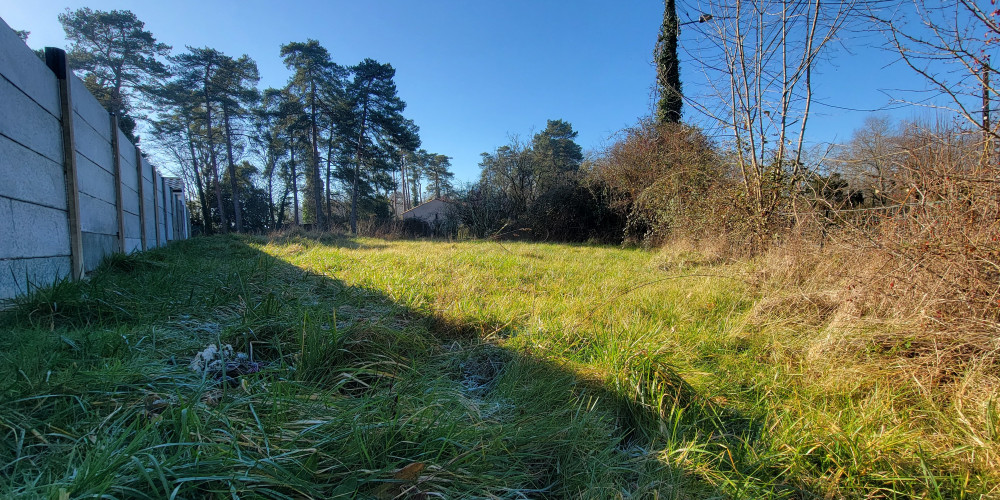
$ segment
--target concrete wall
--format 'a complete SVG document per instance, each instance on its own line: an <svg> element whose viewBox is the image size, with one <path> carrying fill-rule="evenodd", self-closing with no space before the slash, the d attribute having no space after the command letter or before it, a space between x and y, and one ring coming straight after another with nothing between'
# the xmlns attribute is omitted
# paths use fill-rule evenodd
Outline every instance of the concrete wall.
<svg viewBox="0 0 1000 500"><path fill-rule="evenodd" d="M154 247L186 236L187 214L183 202L183 182L169 178L169 189L155 168L142 158L137 166L137 150L113 124L111 116L74 75L66 79L72 111L64 117L60 87L63 81L21 41L10 27L0 19L0 301L24 293L34 286L45 286L57 280L95 269L106 255L122 250L132 252ZM65 126L72 126L73 145L67 149L63 135ZM75 167L75 185L66 174ZM73 162L68 160L66 151L72 151ZM75 212L71 200L78 199ZM73 245L76 233L81 241ZM72 248L82 248L75 256Z"/></svg>

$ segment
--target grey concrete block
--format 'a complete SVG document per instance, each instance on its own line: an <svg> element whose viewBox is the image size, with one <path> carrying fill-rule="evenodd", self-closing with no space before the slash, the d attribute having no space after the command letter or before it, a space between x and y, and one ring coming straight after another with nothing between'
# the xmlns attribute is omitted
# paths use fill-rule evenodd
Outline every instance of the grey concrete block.
<svg viewBox="0 0 1000 500"><path fill-rule="evenodd" d="M58 81L52 72L1 18L0 21L0 72L4 77L47 111L58 118L61 114Z"/></svg>
<svg viewBox="0 0 1000 500"><path fill-rule="evenodd" d="M122 191L123 211L137 216L140 215L138 193L128 186L123 186Z"/></svg>
<svg viewBox="0 0 1000 500"><path fill-rule="evenodd" d="M145 203L145 223L147 243L147 248L152 248L156 246L156 235L154 221L155 221L153 199L149 189L145 193L144 205Z"/></svg>
<svg viewBox="0 0 1000 500"><path fill-rule="evenodd" d="M119 131L119 149L123 183L133 189L137 189L137 179L138 175L135 164L135 149L133 145L125 139L123 134Z"/></svg>
<svg viewBox="0 0 1000 500"><path fill-rule="evenodd" d="M69 275L70 271L70 260L68 256L56 256L52 257L16 259L8 260L0 260L0 300L9 299L18 295L24 294L31 290L49 285Z"/></svg>
<svg viewBox="0 0 1000 500"><path fill-rule="evenodd" d="M74 124L75 144L77 152L83 155L108 172L113 174L113 159L112 148L110 140L110 130L102 130L96 129L89 124L78 119L80 115L75 113L74 114L75 119Z"/></svg>
<svg viewBox="0 0 1000 500"><path fill-rule="evenodd" d="M170 192L166 191L166 185L165 185L164 222L165 241L169 241L174 239L173 226L174 228L174 198Z"/></svg>
<svg viewBox="0 0 1000 500"><path fill-rule="evenodd" d="M143 157L142 163L143 161L143 177L144 181L152 183L152 175L155 170L153 166Z"/></svg>
<svg viewBox="0 0 1000 500"><path fill-rule="evenodd" d="M151 180L144 178L143 177L142 181L142 190L143 196L150 204L152 201L152 193L153 185ZM151 204L146 208L151 210Z"/></svg>
<svg viewBox="0 0 1000 500"><path fill-rule="evenodd" d="M119 154L119 160L121 164L122 174L122 178L124 185L131 187L133 189L137 189L137 185L138 174L134 162L134 157L128 156L124 154Z"/></svg>
<svg viewBox="0 0 1000 500"><path fill-rule="evenodd" d="M117 230L116 209L113 203L109 203L105 201L85 194L81 192L80 197L80 219L82 231L110 235L117 235Z"/></svg>
<svg viewBox="0 0 1000 500"><path fill-rule="evenodd" d="M185 222L186 218L185 203L182 195L177 195L175 198L175 213L174 217L176 238L181 239L186 238L184 231L186 224Z"/></svg>
<svg viewBox="0 0 1000 500"><path fill-rule="evenodd" d="M47 257L59 255L66 255L70 254L68 218L65 211L24 202L0 197L0 235L5 235L0 240L0 259L9 259L35 257Z"/></svg>
<svg viewBox="0 0 1000 500"><path fill-rule="evenodd" d="M0 135L0 196L12 198L57 208L65 209L66 204L65 185L62 165L23 146Z"/></svg>
<svg viewBox="0 0 1000 500"><path fill-rule="evenodd" d="M69 78L73 108L79 117L98 131L103 131L103 135L110 143L110 114L89 91L80 79L74 75Z"/></svg>
<svg viewBox="0 0 1000 500"><path fill-rule="evenodd" d="M119 141L119 151L125 161L135 169L135 147L127 138L123 132L119 129L118 133Z"/></svg>
<svg viewBox="0 0 1000 500"><path fill-rule="evenodd" d="M77 160L78 187L81 194L85 194L102 200L108 203L114 204L116 199L113 175L109 172L96 164L88 158L78 153Z"/></svg>
<svg viewBox="0 0 1000 500"><path fill-rule="evenodd" d="M1 134L58 163L63 164L62 137L60 121L54 116L5 79L0 77L0 117L16 117L16 119L6 119L0 120L0 134Z"/></svg>
<svg viewBox="0 0 1000 500"><path fill-rule="evenodd" d="M124 215L124 226L126 239L130 238L139 239L141 238L141 229L139 216L127 213Z"/></svg>
<svg viewBox="0 0 1000 500"><path fill-rule="evenodd" d="M141 239L135 238L126 238L126 253L132 253L137 252L142 250L141 245Z"/></svg>
<svg viewBox="0 0 1000 500"><path fill-rule="evenodd" d="M97 268L105 256L109 255L117 251L118 245L117 236L95 233L83 231L82 236L84 259L84 269L89 272Z"/></svg>
<svg viewBox="0 0 1000 500"><path fill-rule="evenodd" d="M165 197L164 198L163 180L162 176L157 172L155 174L156 191L158 215L159 218L157 228L161 245L167 241L166 234Z"/></svg>

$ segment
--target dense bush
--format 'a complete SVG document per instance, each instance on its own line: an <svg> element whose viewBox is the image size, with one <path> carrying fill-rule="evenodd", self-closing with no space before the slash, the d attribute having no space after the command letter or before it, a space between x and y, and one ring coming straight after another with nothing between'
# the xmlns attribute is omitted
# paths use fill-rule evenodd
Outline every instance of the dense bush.
<svg viewBox="0 0 1000 500"><path fill-rule="evenodd" d="M726 174L726 167L713 145L700 129L682 124L659 124L646 120L631 128L624 130L620 139L605 150L596 160L591 174L606 188L608 205L627 219L624 236L627 240L660 242L671 236L699 237L711 233L725 232L735 202L732 181Z"/></svg>

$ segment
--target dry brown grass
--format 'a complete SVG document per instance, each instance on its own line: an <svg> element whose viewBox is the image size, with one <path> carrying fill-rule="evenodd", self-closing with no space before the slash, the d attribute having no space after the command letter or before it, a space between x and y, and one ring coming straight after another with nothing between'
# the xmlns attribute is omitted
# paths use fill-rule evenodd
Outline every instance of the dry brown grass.
<svg viewBox="0 0 1000 500"><path fill-rule="evenodd" d="M971 300L990 284L983 280L977 286L956 287L956 282L969 283L971 277L980 276L982 260L927 253L917 262L894 247L880 246L846 232L840 241L820 247L813 242L796 239L774 247L756 260L747 277L761 295L748 320L769 335L779 335L806 367L805 372L811 383L824 385L833 390L889 384L908 397L921 416L920 425L941 431L926 433L925 438L940 449L973 447L972 461L1000 476L1000 323L991 318L989 310ZM937 241L938 248L960 248L954 240ZM970 232L958 232L946 236L966 238ZM952 281L941 280L945 271Z"/></svg>
<svg viewBox="0 0 1000 500"><path fill-rule="evenodd" d="M667 244L661 247L655 256L651 261L651 265L662 271L669 272L685 271L700 266L710 266L725 263L733 260L733 252L725 238L704 238L700 239L684 238L674 238Z"/></svg>

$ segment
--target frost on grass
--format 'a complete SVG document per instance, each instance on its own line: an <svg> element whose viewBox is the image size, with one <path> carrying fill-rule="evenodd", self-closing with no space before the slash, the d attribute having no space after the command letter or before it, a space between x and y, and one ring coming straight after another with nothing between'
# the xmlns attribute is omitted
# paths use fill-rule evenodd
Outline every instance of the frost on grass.
<svg viewBox="0 0 1000 500"><path fill-rule="evenodd" d="M407 323L396 318L396 310L389 305L369 304L362 307L356 307L349 305L342 305L336 308L337 330L344 330L358 324L376 324L388 327L401 328L405 328Z"/></svg>
<svg viewBox="0 0 1000 500"><path fill-rule="evenodd" d="M502 349L490 344L484 344L470 348L463 347L457 342L444 346L447 351L457 352L458 366L461 371L461 378L460 383L463 389L467 394L480 396L484 395L492 389L496 380L509 360L510 355Z"/></svg>

